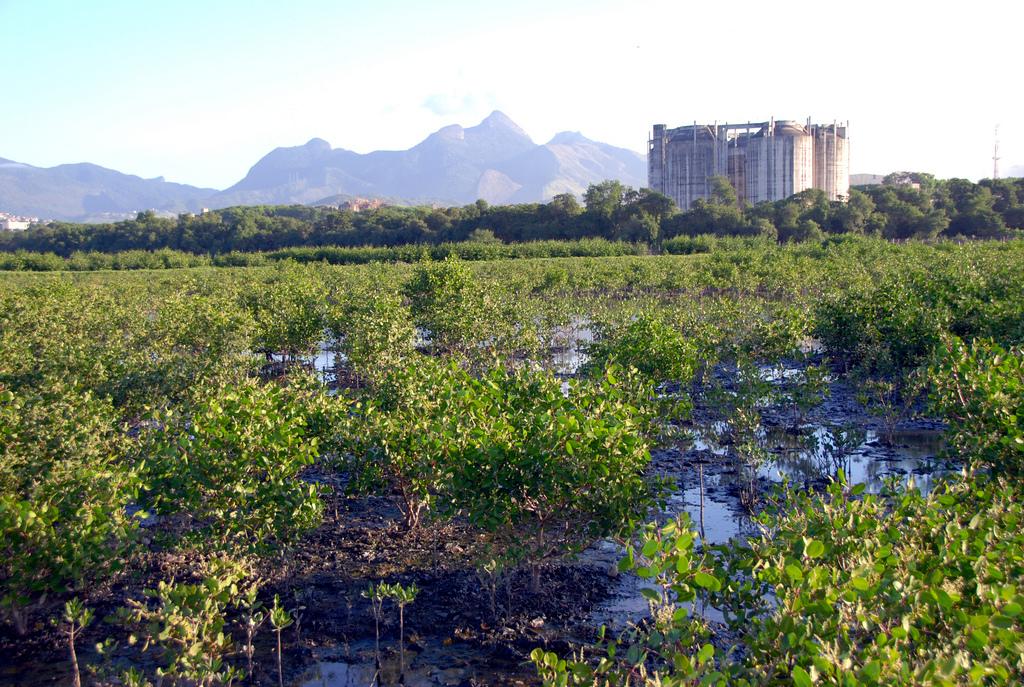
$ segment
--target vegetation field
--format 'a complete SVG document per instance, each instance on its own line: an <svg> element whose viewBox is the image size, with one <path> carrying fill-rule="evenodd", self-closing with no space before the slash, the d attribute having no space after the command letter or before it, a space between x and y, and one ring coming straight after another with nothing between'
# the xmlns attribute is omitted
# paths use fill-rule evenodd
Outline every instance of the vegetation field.
<svg viewBox="0 0 1024 687"><path fill-rule="evenodd" d="M1024 683L1024 278L1024 241L895 244L861 236L836 236L787 245L756 239L705 240L680 237L696 247L685 254L463 260L455 256L392 264L331 265L283 259L262 266L0 274L0 685L134 685L1011 685Z"/></svg>

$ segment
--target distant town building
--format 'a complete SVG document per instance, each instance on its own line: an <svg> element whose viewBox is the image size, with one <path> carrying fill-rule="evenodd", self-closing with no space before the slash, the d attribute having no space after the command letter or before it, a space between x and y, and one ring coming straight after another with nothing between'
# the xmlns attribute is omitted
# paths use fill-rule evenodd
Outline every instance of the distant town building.
<svg viewBox="0 0 1024 687"><path fill-rule="evenodd" d="M765 201L777 201L809 188L822 189L830 200L847 200L850 185L848 125L813 125L808 117L806 125L787 120L740 124L696 124L670 129L663 124L654 125L648 149L648 187L672 198L681 209L689 209L695 200L710 197L710 178L714 176L728 177L735 189L740 203L750 205Z"/></svg>
<svg viewBox="0 0 1024 687"><path fill-rule="evenodd" d="M340 203L338 207L341 210L347 210L357 212L379 209L385 205L384 199L376 198L370 199L358 197Z"/></svg>
<svg viewBox="0 0 1024 687"><path fill-rule="evenodd" d="M20 231L27 230L32 224L40 222L37 217L29 217L19 216L4 212L0 212L0 231Z"/></svg>

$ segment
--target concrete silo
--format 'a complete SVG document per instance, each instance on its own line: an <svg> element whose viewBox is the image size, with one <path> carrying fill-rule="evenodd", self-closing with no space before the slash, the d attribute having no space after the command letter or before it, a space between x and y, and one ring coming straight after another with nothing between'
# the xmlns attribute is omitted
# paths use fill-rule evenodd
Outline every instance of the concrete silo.
<svg viewBox="0 0 1024 687"><path fill-rule="evenodd" d="M648 149L649 187L673 198L680 208L688 210L696 199L710 197L709 177L718 175L730 178L741 204L749 204L783 199L808 188L822 188L831 200L844 199L848 195L849 163L846 127L812 125L809 119L806 126L794 121L772 119L764 123L692 125L669 129L664 125L655 125Z"/></svg>

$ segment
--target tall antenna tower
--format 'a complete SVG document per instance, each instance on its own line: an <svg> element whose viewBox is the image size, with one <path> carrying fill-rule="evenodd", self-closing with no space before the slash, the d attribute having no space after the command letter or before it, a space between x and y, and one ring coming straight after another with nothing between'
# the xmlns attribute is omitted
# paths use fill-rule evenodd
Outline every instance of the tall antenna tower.
<svg viewBox="0 0 1024 687"><path fill-rule="evenodd" d="M992 158L993 162L993 180L998 179L999 177L999 140L998 136L999 132L999 124L995 126L993 156Z"/></svg>

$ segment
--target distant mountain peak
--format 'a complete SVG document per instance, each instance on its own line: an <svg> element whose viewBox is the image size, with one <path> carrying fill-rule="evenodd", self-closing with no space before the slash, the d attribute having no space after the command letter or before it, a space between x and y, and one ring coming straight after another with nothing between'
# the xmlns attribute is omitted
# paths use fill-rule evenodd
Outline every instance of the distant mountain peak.
<svg viewBox="0 0 1024 687"><path fill-rule="evenodd" d="M528 134L511 119L505 114L499 110L495 110L480 122L477 128L502 129L510 130L524 137L529 138Z"/></svg>
<svg viewBox="0 0 1024 687"><path fill-rule="evenodd" d="M500 110L494 110L480 123L493 126L509 126L519 128L512 119Z"/></svg>
<svg viewBox="0 0 1024 687"><path fill-rule="evenodd" d="M313 150L330 151L331 147L330 143L323 139L315 137L307 142L304 147Z"/></svg>
<svg viewBox="0 0 1024 687"><path fill-rule="evenodd" d="M591 143L592 141L584 136L578 131L563 131L556 134L548 143L548 145L570 145L578 143Z"/></svg>

